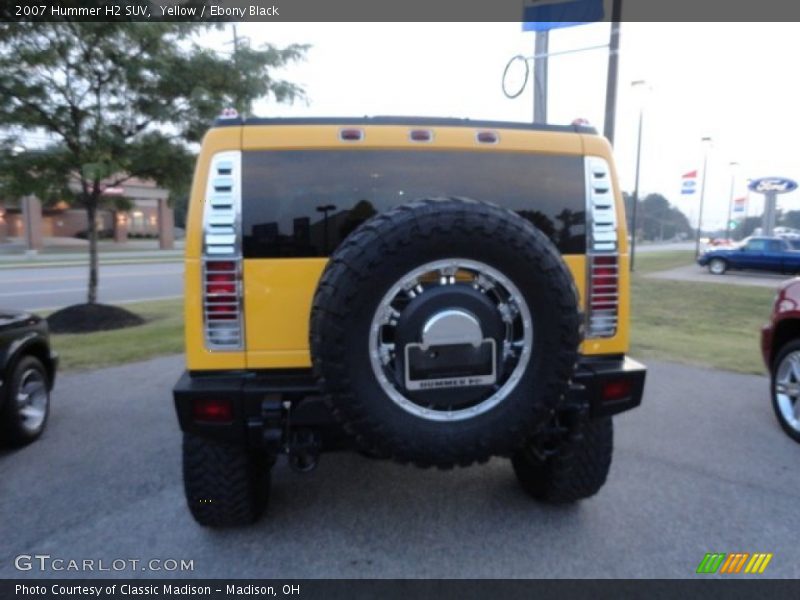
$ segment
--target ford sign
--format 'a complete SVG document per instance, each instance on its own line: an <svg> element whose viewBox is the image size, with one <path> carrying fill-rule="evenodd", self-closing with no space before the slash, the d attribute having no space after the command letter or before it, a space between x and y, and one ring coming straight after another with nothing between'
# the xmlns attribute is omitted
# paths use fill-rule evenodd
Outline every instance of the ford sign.
<svg viewBox="0 0 800 600"><path fill-rule="evenodd" d="M798 188L798 183L793 180L787 178L773 177L766 177L757 179L751 181L748 187L752 191L763 194L772 193L785 193L793 191Z"/></svg>

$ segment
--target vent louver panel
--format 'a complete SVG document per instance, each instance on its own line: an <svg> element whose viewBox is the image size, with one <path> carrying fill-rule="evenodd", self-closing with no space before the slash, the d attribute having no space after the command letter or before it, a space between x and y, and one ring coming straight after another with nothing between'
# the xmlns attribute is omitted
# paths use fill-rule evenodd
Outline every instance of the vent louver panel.
<svg viewBox="0 0 800 600"><path fill-rule="evenodd" d="M206 347L211 350L238 350L242 348L243 326L240 232L241 194L241 154L237 152L224 152L214 156L211 162L203 220L203 251L204 255L203 286L204 322Z"/></svg>
<svg viewBox="0 0 800 600"><path fill-rule="evenodd" d="M609 164L602 158L589 156L585 160L585 169L588 219L587 236L587 308L586 312L587 338L612 337L617 333L619 310L619 290L618 227L615 202L615 196Z"/></svg>

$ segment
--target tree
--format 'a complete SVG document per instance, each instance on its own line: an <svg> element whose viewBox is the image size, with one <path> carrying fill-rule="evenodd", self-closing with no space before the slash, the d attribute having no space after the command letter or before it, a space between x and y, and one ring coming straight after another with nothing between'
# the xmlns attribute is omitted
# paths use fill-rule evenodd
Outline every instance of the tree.
<svg viewBox="0 0 800 600"><path fill-rule="evenodd" d="M648 240L657 240L672 239L681 233L690 234L692 230L687 217L677 208L671 205L663 195L654 193L647 196L637 204L637 230L641 238ZM632 220L633 210L633 199L631 195L623 192L623 197L625 204L629 231L633 232Z"/></svg>
<svg viewBox="0 0 800 600"><path fill-rule="evenodd" d="M762 227L762 217L750 216L738 223L734 232L734 237L740 240L752 235L756 229Z"/></svg>
<svg viewBox="0 0 800 600"><path fill-rule="evenodd" d="M779 223L780 225L794 229L800 229L800 210L790 210L781 216Z"/></svg>
<svg viewBox="0 0 800 600"><path fill-rule="evenodd" d="M119 185L132 177L150 179L170 190L186 190L192 171L192 154L187 144L199 141L212 119L225 107L234 106L247 113L256 99L271 96L276 102L290 102L305 95L301 86L272 76L272 71L304 58L308 46L294 44L281 49L269 44L257 49L246 43L238 43L233 57L197 45L196 36L209 28L210 24L159 22L145 24L122 22L87 23L67 20L56 23L0 23L0 123L16 131L47 131L56 143L36 153L3 151L0 181L6 190L24 194L38 193L40 177L50 191L67 187L74 192L64 199L86 209L90 256L88 303L96 303L98 269L96 216L104 201L103 189ZM1 148L9 147L10 134Z"/></svg>

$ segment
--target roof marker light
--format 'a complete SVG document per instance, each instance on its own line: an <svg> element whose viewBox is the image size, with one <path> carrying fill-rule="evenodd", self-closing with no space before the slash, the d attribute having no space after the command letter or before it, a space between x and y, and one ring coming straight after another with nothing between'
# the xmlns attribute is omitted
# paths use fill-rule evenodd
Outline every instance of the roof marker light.
<svg viewBox="0 0 800 600"><path fill-rule="evenodd" d="M339 131L339 136L340 140L345 141L360 141L364 139L364 132L362 129L354 128L344 128Z"/></svg>
<svg viewBox="0 0 800 600"><path fill-rule="evenodd" d="M476 138L479 143L496 144L499 142L499 135L494 131L485 130L483 131L477 131Z"/></svg>

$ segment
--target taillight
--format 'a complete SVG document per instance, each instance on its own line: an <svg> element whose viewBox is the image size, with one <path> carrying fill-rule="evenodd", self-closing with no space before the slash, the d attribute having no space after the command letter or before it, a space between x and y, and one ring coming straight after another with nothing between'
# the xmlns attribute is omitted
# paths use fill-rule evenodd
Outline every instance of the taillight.
<svg viewBox="0 0 800 600"><path fill-rule="evenodd" d="M590 271L588 301L588 337L611 337L616 333L618 318L619 292L618 256L589 256Z"/></svg>
<svg viewBox="0 0 800 600"><path fill-rule="evenodd" d="M229 423L233 421L233 407L230 399L195 399L192 404L192 416L194 421L208 423Z"/></svg>
<svg viewBox="0 0 800 600"><path fill-rule="evenodd" d="M619 264L617 238L618 234L614 193L609 165L603 158L588 156L585 161L587 200L587 308L586 312L587 338L613 337L617 331L619 312Z"/></svg>
<svg viewBox="0 0 800 600"><path fill-rule="evenodd" d="M243 348L243 322L240 239L241 173L241 154L237 152L223 152L213 157L210 171L204 215L203 313L206 348L210 350L237 350Z"/></svg>

